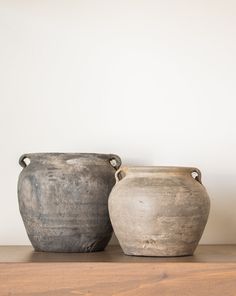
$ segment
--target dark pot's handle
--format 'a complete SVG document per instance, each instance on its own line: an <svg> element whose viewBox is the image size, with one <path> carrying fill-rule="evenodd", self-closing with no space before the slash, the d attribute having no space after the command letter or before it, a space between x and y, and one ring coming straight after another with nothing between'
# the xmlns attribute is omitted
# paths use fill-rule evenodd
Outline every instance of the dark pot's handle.
<svg viewBox="0 0 236 296"><path fill-rule="evenodd" d="M19 159L19 162L20 166L24 168L27 167L27 162L26 164L25 159L29 159L29 156L27 154L23 154Z"/></svg>
<svg viewBox="0 0 236 296"><path fill-rule="evenodd" d="M119 156L114 154L110 154L109 157L109 161L112 166L113 167L117 170L120 168L121 164L122 163L120 158Z"/></svg>
<svg viewBox="0 0 236 296"><path fill-rule="evenodd" d="M202 184L202 179L201 181L202 176L201 171L197 168L191 168L191 174L193 178L201 184Z"/></svg>

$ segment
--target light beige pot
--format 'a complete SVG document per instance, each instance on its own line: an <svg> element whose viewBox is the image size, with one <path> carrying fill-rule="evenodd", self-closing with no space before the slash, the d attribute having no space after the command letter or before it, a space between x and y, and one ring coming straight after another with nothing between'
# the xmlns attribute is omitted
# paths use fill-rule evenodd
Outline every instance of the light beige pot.
<svg viewBox="0 0 236 296"><path fill-rule="evenodd" d="M205 227L208 217L210 205L210 201L207 193L201 182L201 173L197 168L181 167L122 167L116 173L116 183L111 192L109 199L109 212L114 231L125 254L129 255L148 256L177 256L192 255L197 246Z"/></svg>

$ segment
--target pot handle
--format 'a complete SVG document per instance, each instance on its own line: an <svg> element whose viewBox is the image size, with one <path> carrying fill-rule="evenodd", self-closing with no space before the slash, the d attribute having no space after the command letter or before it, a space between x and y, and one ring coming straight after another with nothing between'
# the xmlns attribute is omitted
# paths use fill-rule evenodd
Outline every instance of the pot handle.
<svg viewBox="0 0 236 296"><path fill-rule="evenodd" d="M19 163L22 168L24 168L28 166L28 165L25 161L25 159L29 159L30 160L29 156L27 155L29 154L23 154L19 159Z"/></svg>
<svg viewBox="0 0 236 296"><path fill-rule="evenodd" d="M119 156L114 154L110 154L109 157L109 161L112 167L113 167L117 170L120 168L121 164L122 163L120 158Z"/></svg>
<svg viewBox="0 0 236 296"><path fill-rule="evenodd" d="M202 175L200 170L197 168L191 168L191 174L193 178L201 184L202 184L202 180L201 179Z"/></svg>
<svg viewBox="0 0 236 296"><path fill-rule="evenodd" d="M117 170L115 174L116 183L117 183L123 179L126 175L126 174L123 168L121 168Z"/></svg>

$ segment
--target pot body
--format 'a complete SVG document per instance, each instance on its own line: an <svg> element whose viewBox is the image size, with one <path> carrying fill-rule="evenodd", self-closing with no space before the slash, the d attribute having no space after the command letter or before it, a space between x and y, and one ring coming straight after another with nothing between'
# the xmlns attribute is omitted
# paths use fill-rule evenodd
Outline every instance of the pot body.
<svg viewBox="0 0 236 296"><path fill-rule="evenodd" d="M104 249L109 241L113 232L109 217L107 204L109 194L115 182L115 172L121 164L119 156L113 155L76 153L74 154L66 153L37 153L35 154L26 154L21 157L19 162L24 167L20 174L18 182L18 197L20 210L27 233L32 244L36 251L71 252L85 252L100 251ZM27 157L30 161L30 165L25 164Z"/></svg>
<svg viewBox="0 0 236 296"><path fill-rule="evenodd" d="M127 167L119 169L116 174L117 182L112 191L109 198L109 212L114 231L125 254L129 255L150 256L177 256L192 255L201 237L207 221L210 207L210 201L207 193L204 187L201 183L201 174L199 170L195 168L167 167Z"/></svg>

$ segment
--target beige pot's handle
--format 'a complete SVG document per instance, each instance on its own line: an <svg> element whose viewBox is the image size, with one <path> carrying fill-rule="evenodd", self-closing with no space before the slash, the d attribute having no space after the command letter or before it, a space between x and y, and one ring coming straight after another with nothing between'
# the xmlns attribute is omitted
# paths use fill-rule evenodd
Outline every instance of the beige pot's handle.
<svg viewBox="0 0 236 296"><path fill-rule="evenodd" d="M120 169L116 171L115 175L116 183L117 183L123 179L126 175L126 173L124 169L125 168L120 168Z"/></svg>
<svg viewBox="0 0 236 296"><path fill-rule="evenodd" d="M121 164L122 163L120 158L119 156L114 154L110 154L109 157L109 161L112 166L113 167L117 170L120 168Z"/></svg>
<svg viewBox="0 0 236 296"><path fill-rule="evenodd" d="M19 163L22 168L24 168L28 166L28 165L25 161L25 159L30 159L28 154L23 154L19 159Z"/></svg>
<svg viewBox="0 0 236 296"><path fill-rule="evenodd" d="M191 168L191 174L193 178L201 184L202 184L202 179L201 181L202 176L201 171L197 168Z"/></svg>

